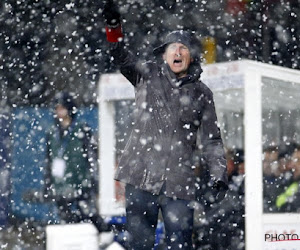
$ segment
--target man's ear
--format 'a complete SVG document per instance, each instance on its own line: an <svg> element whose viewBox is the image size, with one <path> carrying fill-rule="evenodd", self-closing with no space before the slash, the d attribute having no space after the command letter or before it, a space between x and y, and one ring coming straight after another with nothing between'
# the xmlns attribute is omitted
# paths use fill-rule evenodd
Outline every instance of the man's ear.
<svg viewBox="0 0 300 250"><path fill-rule="evenodd" d="M166 52L164 52L162 56L163 60L166 61Z"/></svg>

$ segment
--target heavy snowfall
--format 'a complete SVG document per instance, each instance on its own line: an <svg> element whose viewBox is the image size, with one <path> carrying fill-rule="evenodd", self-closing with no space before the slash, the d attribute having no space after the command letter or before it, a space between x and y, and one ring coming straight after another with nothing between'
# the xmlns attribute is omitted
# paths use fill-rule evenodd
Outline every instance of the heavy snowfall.
<svg viewBox="0 0 300 250"><path fill-rule="evenodd" d="M0 249L23 250L35 250L46 249L46 226L61 224L59 209L41 194L46 183L45 168L48 143L47 132L53 123L54 99L62 90L71 93L76 103L78 119L88 124L93 142L93 160L97 160L99 139L99 80L104 74L119 73L118 68L113 64L105 34L105 25L103 15L104 0L62 0L58 1L18 0L5 0L0 3L0 153ZM118 0L122 23L126 46L142 61L153 60L152 50L161 43L168 32L181 29L188 29L194 32L202 49L201 53L202 65L217 63L240 61L245 59L295 70L300 70L300 0L164 0ZM264 108L262 112L262 149L261 156L263 213L298 213L300 201L300 125L299 86L293 82L281 82L264 77L262 92ZM197 185L202 198L194 204L195 210L193 242L196 249L245 249L245 181L244 114L243 108L232 107L231 97L241 106L240 99L245 97L241 91L235 91L230 94L224 93L225 102L232 108L223 109L216 104L226 154L229 189L225 198L221 203L215 204L211 197L206 169L201 167ZM114 104L116 164L126 144L133 124L132 113L135 107L133 100L116 100ZM104 243L99 240L99 249L104 249L116 242L125 248L127 235L124 228L116 226L112 231L114 236ZM95 178L93 199L98 201L99 183L99 167L89 170ZM157 228L157 249L164 249L163 222ZM117 200L124 202L122 186L118 186ZM116 224L124 223L124 216L119 215L115 218L106 218L106 220L117 220Z"/></svg>

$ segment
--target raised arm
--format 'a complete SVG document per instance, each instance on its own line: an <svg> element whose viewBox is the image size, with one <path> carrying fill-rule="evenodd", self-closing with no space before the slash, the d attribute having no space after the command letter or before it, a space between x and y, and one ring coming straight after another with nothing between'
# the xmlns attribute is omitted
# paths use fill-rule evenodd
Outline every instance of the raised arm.
<svg viewBox="0 0 300 250"><path fill-rule="evenodd" d="M114 63L120 66L121 73L135 86L136 86L140 79L142 74L141 70L138 69L142 68L138 65L138 60L127 48L123 40L124 36L122 32L121 17L117 7L112 0L107 0L104 6L103 12L103 16L106 24L106 34L107 40L110 44L110 50Z"/></svg>

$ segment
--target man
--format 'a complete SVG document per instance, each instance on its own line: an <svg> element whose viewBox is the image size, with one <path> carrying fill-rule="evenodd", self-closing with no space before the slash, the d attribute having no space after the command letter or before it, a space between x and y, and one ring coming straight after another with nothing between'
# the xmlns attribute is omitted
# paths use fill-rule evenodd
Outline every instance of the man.
<svg viewBox="0 0 300 250"><path fill-rule="evenodd" d="M299 207L300 203L300 145L294 144L295 148L291 156L291 160L289 168L291 169L292 177L287 179L284 184L283 188L282 193L278 195L276 199L276 203L277 211L282 212L294 212L298 213L300 211Z"/></svg>
<svg viewBox="0 0 300 250"><path fill-rule="evenodd" d="M154 50L157 61L142 64L127 50L122 40L123 37L119 13L112 1L107 1L103 13L107 25L106 29L107 39L111 44L111 53L115 63L119 65L121 72L135 87L137 109L134 113L135 122L131 135L120 160L115 179L122 182L126 183L125 195L126 201L127 228L130 234L129 244L131 249L153 249L155 238L155 232L159 210L163 216L166 235L166 245L172 249L192 249L193 212L192 201L196 199L195 193L196 177L194 172L199 160L195 154L197 147L196 143L197 131L201 130L201 141L205 160L210 169L211 180L216 191L227 189L226 162L220 133L217 123L212 93L199 79L201 72L200 62L195 39L188 31L174 31L167 36L165 42Z"/></svg>
<svg viewBox="0 0 300 250"><path fill-rule="evenodd" d="M264 212L272 212L276 212L276 210L274 211L274 205L276 198L280 191L282 184L281 186L281 181L279 177L278 156L279 155L278 146L269 146L263 149L263 194Z"/></svg>
<svg viewBox="0 0 300 250"><path fill-rule="evenodd" d="M47 153L45 175L45 184L44 193L47 201L52 201L56 203L60 219L66 223L75 223L86 220L91 222L95 225L99 232L112 230L110 226L106 224L98 213L96 200L97 188L97 156L95 148L96 144L92 134L91 127L75 118L77 109L72 95L66 92L62 92L57 95L55 99L55 110L54 114L55 122L47 134Z"/></svg>

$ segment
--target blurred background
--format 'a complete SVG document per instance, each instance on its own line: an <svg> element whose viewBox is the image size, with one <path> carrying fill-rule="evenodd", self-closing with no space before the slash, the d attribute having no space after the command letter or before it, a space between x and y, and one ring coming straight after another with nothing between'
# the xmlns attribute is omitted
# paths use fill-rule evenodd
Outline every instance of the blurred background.
<svg viewBox="0 0 300 250"><path fill-rule="evenodd" d="M110 64L101 12L103 7L103 0L69 0L51 1L21 0L17 1L5 0L0 2L0 33L0 58L1 62L0 81L2 105L45 105L57 90L69 89L78 93L78 101L85 105L96 103L96 84L101 74L115 70ZM181 0L150 1L142 0L118 0L123 19L123 26L127 41L134 52L145 58L151 57L151 50L168 31L176 29L188 28L195 31L203 46L203 54L208 63L215 62L231 61L245 58L291 68L299 69L300 52L298 48L300 32L299 0L223 0L219 1Z"/></svg>

